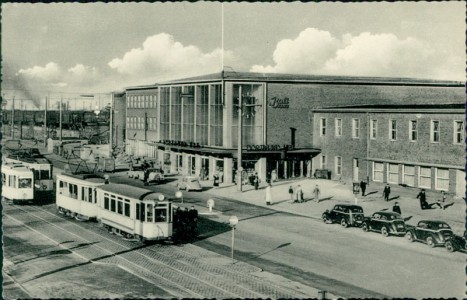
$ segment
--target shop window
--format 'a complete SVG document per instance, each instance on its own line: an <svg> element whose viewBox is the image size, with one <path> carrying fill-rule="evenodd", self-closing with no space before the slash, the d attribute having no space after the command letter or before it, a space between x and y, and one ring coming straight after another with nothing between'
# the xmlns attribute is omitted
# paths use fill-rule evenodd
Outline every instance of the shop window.
<svg viewBox="0 0 467 300"><path fill-rule="evenodd" d="M415 167L411 165L404 165L403 168L403 183L409 186L415 187Z"/></svg>
<svg viewBox="0 0 467 300"><path fill-rule="evenodd" d="M410 123L410 140L413 141L417 141L418 139L418 121L416 120L411 120Z"/></svg>
<svg viewBox="0 0 467 300"><path fill-rule="evenodd" d="M336 118L335 121L335 136L342 136L342 119L338 118Z"/></svg>
<svg viewBox="0 0 467 300"><path fill-rule="evenodd" d="M463 144L465 139L464 135L465 131L464 126L464 122L462 121L454 121L454 144Z"/></svg>
<svg viewBox="0 0 467 300"><path fill-rule="evenodd" d="M377 120L371 120L370 123L370 135L371 139L376 139L377 137Z"/></svg>
<svg viewBox="0 0 467 300"><path fill-rule="evenodd" d="M438 143L440 140L440 121L433 121L432 119L431 124L431 131L430 129L431 135L431 142L436 143Z"/></svg>
<svg viewBox="0 0 467 300"><path fill-rule="evenodd" d="M399 182L399 165L397 164L388 164L388 180L386 180L390 183L398 184Z"/></svg>
<svg viewBox="0 0 467 300"><path fill-rule="evenodd" d="M373 162L373 181L378 182L383 182L384 177L383 174L384 168L384 164L381 162Z"/></svg>
<svg viewBox="0 0 467 300"><path fill-rule="evenodd" d="M431 188L431 168L429 167L419 167L419 186L422 187L427 188Z"/></svg>
<svg viewBox="0 0 467 300"><path fill-rule="evenodd" d="M449 169L436 168L435 170L436 174L436 189L439 190L445 190L445 191L449 190Z"/></svg>

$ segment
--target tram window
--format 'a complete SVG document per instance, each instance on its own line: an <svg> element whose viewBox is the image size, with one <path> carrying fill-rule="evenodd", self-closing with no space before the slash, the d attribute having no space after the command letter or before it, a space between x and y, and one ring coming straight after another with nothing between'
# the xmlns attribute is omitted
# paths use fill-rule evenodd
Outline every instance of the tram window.
<svg viewBox="0 0 467 300"><path fill-rule="evenodd" d="M40 178L41 180L50 179L50 171L48 170L40 170Z"/></svg>
<svg viewBox="0 0 467 300"><path fill-rule="evenodd" d="M90 188L86 189L88 190L88 202L92 203L93 201L93 196L92 189Z"/></svg>
<svg viewBox="0 0 467 300"><path fill-rule="evenodd" d="M104 197L104 209L109 210L109 199L108 194L105 194Z"/></svg>
<svg viewBox="0 0 467 300"><path fill-rule="evenodd" d="M136 209L135 214L136 214L135 216L136 220L140 220L140 205L138 202L136 205Z"/></svg>
<svg viewBox="0 0 467 300"><path fill-rule="evenodd" d="M147 204L147 216L146 221L149 222L153 222L153 205L151 204Z"/></svg>
<svg viewBox="0 0 467 300"><path fill-rule="evenodd" d="M41 179L40 175L40 171L38 170L33 170L34 178L35 180L39 180Z"/></svg>
<svg viewBox="0 0 467 300"><path fill-rule="evenodd" d="M30 178L19 178L19 188L31 188L32 186L32 179Z"/></svg>
<svg viewBox="0 0 467 300"><path fill-rule="evenodd" d="M123 215L123 202L121 201L117 201L117 213Z"/></svg>
<svg viewBox="0 0 467 300"><path fill-rule="evenodd" d="M126 199L125 198L124 209L124 214L126 217L130 217L130 201Z"/></svg>
<svg viewBox="0 0 467 300"><path fill-rule="evenodd" d="M10 175L9 178L9 186L16 187L16 176L14 175Z"/></svg>
<svg viewBox="0 0 467 300"><path fill-rule="evenodd" d="M81 199L79 199L84 201L88 200L86 198L87 194L85 192L85 187L81 187Z"/></svg>
<svg viewBox="0 0 467 300"><path fill-rule="evenodd" d="M169 223L172 222L172 216L173 212L172 211L172 206L170 202L168 205L169 219L168 221Z"/></svg>
<svg viewBox="0 0 467 300"><path fill-rule="evenodd" d="M155 221L158 222L166 222L167 218L167 209L164 207L160 207L162 208L156 208L155 210L155 214L156 218Z"/></svg>
<svg viewBox="0 0 467 300"><path fill-rule="evenodd" d="M78 199L78 189L77 185L73 184L69 184L69 193L71 198Z"/></svg>
<svg viewBox="0 0 467 300"><path fill-rule="evenodd" d="M116 210L116 199L113 199L112 197L110 204L110 210L113 212L117 211Z"/></svg>
<svg viewBox="0 0 467 300"><path fill-rule="evenodd" d="M6 183L6 176L3 172L2 174L2 185L5 185Z"/></svg>

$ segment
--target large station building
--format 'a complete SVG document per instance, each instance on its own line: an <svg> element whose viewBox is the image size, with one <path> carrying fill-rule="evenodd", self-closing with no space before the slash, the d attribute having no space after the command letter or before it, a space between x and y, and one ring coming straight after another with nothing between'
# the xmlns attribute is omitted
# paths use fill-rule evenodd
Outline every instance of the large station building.
<svg viewBox="0 0 467 300"><path fill-rule="evenodd" d="M235 181L240 133L242 138L242 169L247 172L258 172L261 181L270 178L311 177L315 169L322 167L318 157L327 143L333 143L332 138L325 143L318 139L317 124L329 111L319 110L328 107L355 106L390 105L396 107L400 105L465 104L465 86L460 82L386 78L320 76L231 72L224 71L219 73L144 86L127 88L119 99L126 102L125 127L126 152L138 156L154 157L167 171L212 178L217 172L226 183ZM457 161L464 161L464 155L457 150L452 153ZM342 123L346 131L351 125ZM360 133L364 134L364 119ZM239 114L242 125L239 131ZM358 173L361 178L369 175ZM343 151L349 150L343 143ZM418 160L415 153L412 160ZM365 159L371 158L365 153ZM356 179L351 176L347 180Z"/></svg>

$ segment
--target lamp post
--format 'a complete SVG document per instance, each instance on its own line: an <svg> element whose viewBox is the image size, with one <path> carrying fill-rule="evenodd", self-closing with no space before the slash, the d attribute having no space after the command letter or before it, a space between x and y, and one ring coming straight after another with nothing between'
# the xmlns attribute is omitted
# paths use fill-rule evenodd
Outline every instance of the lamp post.
<svg viewBox="0 0 467 300"><path fill-rule="evenodd" d="M232 227L232 233L231 250L231 254L232 264L234 264L234 233L237 225L239 221L237 216L231 216L229 219L230 226Z"/></svg>
<svg viewBox="0 0 467 300"><path fill-rule="evenodd" d="M175 196L177 199L181 199L181 203L183 204L184 203L183 200L183 193L181 191L177 191L175 192Z"/></svg>

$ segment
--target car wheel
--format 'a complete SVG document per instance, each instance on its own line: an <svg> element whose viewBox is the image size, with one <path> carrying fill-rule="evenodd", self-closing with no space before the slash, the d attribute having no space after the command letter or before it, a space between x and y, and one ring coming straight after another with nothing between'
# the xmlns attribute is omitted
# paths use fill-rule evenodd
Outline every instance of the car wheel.
<svg viewBox="0 0 467 300"><path fill-rule="evenodd" d="M329 224L330 222L330 221L329 217L325 214L323 214L322 217L322 219L325 224Z"/></svg>
<svg viewBox="0 0 467 300"><path fill-rule="evenodd" d="M341 221L341 225L345 228L347 228L349 225L345 218L342 218Z"/></svg>
<svg viewBox="0 0 467 300"><path fill-rule="evenodd" d="M435 247L435 243L433 237L429 236L430 237L427 237L426 241L428 246L433 247L431 248Z"/></svg>
<svg viewBox="0 0 467 300"><path fill-rule="evenodd" d="M382 235L386 237L389 236L389 232L387 228L388 227L383 226L381 229L381 231Z"/></svg>
<svg viewBox="0 0 467 300"><path fill-rule="evenodd" d="M453 243L451 242L453 241L447 241L445 244L446 249L450 252L454 252L457 250L454 247Z"/></svg>
<svg viewBox="0 0 467 300"><path fill-rule="evenodd" d="M363 223L362 226L363 231L368 232L369 230L369 225L367 223Z"/></svg>
<svg viewBox="0 0 467 300"><path fill-rule="evenodd" d="M405 236L408 241L413 242L415 240L413 235L412 232L408 231L410 232L407 232Z"/></svg>

